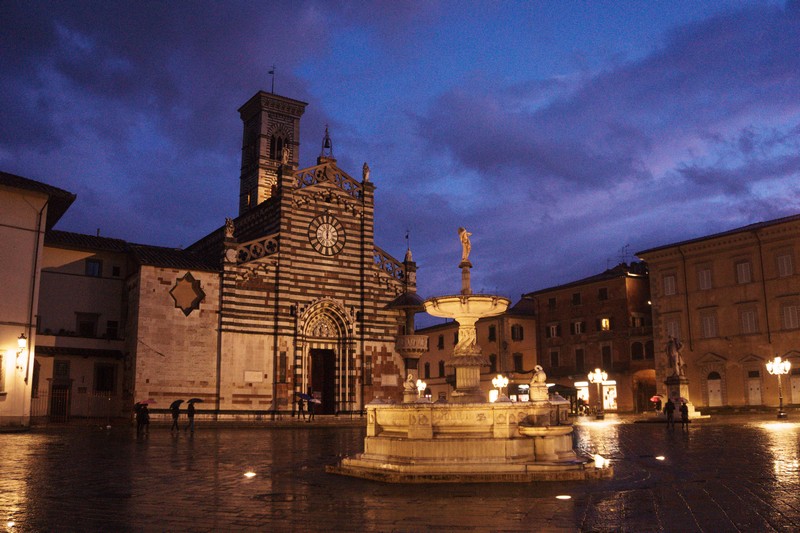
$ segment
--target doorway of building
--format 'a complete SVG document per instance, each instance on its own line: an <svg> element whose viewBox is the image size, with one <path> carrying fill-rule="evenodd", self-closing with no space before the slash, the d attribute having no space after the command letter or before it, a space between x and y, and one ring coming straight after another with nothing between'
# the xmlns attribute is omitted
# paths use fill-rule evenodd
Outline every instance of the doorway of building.
<svg viewBox="0 0 800 533"><path fill-rule="evenodd" d="M716 372L711 372L707 378L707 388L709 403L709 407L722 406L722 401L721 384L722 382L720 374Z"/></svg>
<svg viewBox="0 0 800 533"><path fill-rule="evenodd" d="M320 414L335 414L336 410L335 399L335 352L331 349L312 349L310 353L311 357L311 387L313 390L315 398L319 399L322 403L315 406L316 412Z"/></svg>
<svg viewBox="0 0 800 533"><path fill-rule="evenodd" d="M749 405L762 405L761 390L761 380L759 371L749 371L747 384L748 390L748 396L747 400Z"/></svg>

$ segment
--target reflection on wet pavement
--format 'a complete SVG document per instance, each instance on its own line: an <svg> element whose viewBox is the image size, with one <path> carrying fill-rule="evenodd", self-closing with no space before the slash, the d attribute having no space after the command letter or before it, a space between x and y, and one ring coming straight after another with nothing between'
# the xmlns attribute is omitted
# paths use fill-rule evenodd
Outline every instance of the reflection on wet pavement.
<svg viewBox="0 0 800 533"><path fill-rule="evenodd" d="M632 423L633 417L608 417L603 422L581 417L576 423L575 446L583 454L598 454L612 461L615 479L587 482L556 482L525 484L390 485L323 473L325 465L362 450L364 427L275 427L267 429L198 428L194 436L153 427L149 438L137 439L130 427L104 429L73 427L0 435L3 452L0 457L0 527L16 531L221 531L309 530L366 531L452 530L495 531L787 531L800 529L800 423L771 421L755 415L722 417L692 424L688 431L655 423Z"/></svg>

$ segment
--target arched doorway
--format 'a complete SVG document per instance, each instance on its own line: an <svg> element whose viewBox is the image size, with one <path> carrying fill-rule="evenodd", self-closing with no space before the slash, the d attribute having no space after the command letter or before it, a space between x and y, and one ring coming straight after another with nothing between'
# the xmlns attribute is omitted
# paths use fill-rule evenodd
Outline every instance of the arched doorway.
<svg viewBox="0 0 800 533"><path fill-rule="evenodd" d="M722 379L719 373L715 371L713 371L708 374L707 381L708 403L709 407L723 406L722 397Z"/></svg>
<svg viewBox="0 0 800 533"><path fill-rule="evenodd" d="M319 414L336 414L340 412L352 410L357 400L356 375L352 344L352 319L340 304L330 299L323 299L312 304L303 314L300 324L299 344L303 346L302 366L295 387L296 391L312 394L315 399L315 411Z"/></svg>

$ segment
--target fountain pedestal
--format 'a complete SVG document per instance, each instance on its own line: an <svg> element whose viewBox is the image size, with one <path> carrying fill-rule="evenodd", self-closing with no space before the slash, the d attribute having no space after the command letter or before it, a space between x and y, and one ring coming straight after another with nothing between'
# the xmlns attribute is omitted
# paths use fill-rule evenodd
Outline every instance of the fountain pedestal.
<svg viewBox="0 0 800 533"><path fill-rule="evenodd" d="M599 468L587 458L577 456L572 446L573 427L561 409L564 400L552 400L547 393L546 377L539 366L532 386L532 402L499 401L491 404L480 387L480 369L487 364L476 341L475 323L481 318L502 314L511 302L501 296L473 294L470 287L469 233L461 227L459 231L464 249L461 263L462 277L462 294L430 298L424 302L424 310L433 316L455 319L459 324L458 341L448 364L455 369L456 381L448 403L432 403L411 398L409 385L405 402L399 405L376 400L366 406L367 422L364 452L341 460L338 464L327 468L328 472L388 482L441 483L468 482L527 482L539 480L582 480L613 476L612 468ZM414 378L409 374L407 384Z"/></svg>

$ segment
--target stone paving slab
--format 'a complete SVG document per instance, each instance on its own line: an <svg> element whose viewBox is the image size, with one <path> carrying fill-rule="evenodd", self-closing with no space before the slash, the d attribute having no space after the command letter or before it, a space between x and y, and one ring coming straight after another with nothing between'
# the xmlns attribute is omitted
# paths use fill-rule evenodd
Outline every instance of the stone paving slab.
<svg viewBox="0 0 800 533"><path fill-rule="evenodd" d="M167 427L152 427L148 437L137 438L132 427L113 425L111 429L81 426L49 427L24 433L0 434L0 530L21 531L198 531L544 531L655 532L800 531L800 422L778 422L766 414L717 417L693 423L687 432L660 424L635 424L633 418L608 416L605 421L578 419L575 442L579 452L603 455L613 462L614 479L583 482L564 482L424 485L386 484L324 473L325 466L336 463L341 456L361 452L364 434L362 425L325 422L259 428L199 427L195 433L171 433ZM243 475L250 468L257 474L251 479ZM556 499L557 495L571 495L569 500Z"/></svg>

